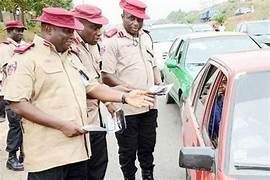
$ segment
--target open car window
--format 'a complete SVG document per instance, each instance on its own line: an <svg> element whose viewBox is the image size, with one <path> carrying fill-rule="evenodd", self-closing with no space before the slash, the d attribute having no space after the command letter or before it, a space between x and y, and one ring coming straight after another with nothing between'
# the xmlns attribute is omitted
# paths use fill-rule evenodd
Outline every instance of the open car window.
<svg viewBox="0 0 270 180"><path fill-rule="evenodd" d="M206 69L197 88L197 93L196 91L195 97L193 103L195 116L198 122L201 124L201 121L202 123L205 108L205 104L210 91L210 89L218 74L218 71L216 67L212 65L209 65Z"/></svg>

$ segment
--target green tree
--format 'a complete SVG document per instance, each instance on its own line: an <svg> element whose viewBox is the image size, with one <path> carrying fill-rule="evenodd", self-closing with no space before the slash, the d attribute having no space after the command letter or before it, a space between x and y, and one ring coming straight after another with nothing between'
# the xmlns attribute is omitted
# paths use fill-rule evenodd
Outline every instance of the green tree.
<svg viewBox="0 0 270 180"><path fill-rule="evenodd" d="M223 25L227 19L227 17L225 13L226 12L221 12L223 13L220 13L213 18L214 21L220 25Z"/></svg>

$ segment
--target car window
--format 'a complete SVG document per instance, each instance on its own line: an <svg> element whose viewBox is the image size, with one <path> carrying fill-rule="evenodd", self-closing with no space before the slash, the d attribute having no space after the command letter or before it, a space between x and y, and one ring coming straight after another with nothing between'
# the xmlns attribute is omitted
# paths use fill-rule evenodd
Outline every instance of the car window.
<svg viewBox="0 0 270 180"><path fill-rule="evenodd" d="M193 102L195 116L198 122L201 123L201 120L202 122L205 107L205 103L209 94L211 86L215 80L217 76L218 72L216 67L212 65L209 65L202 77L197 89L197 91L194 99Z"/></svg>
<svg viewBox="0 0 270 180"><path fill-rule="evenodd" d="M228 159L230 163L230 169L236 173L240 173L247 170L249 168L254 170L252 171L260 171L261 174L269 174L270 160L270 132L269 134L270 125L269 121L270 117L270 113L269 109L270 103L270 71L261 71L263 72L247 73L241 75L234 84L233 89L233 94L231 98L231 108L228 123L229 121L229 144L230 154ZM265 171L263 171L263 167L265 167Z"/></svg>
<svg viewBox="0 0 270 180"><path fill-rule="evenodd" d="M222 72L218 82L217 83L217 88L216 88L214 93L212 94L214 98L212 103L207 103L207 109L210 109L211 111L207 119L206 120L206 129L207 135L209 138L214 148L217 148L219 136L219 129L221 121L222 115L223 105L223 101L225 96L227 84L227 78Z"/></svg>
<svg viewBox="0 0 270 180"><path fill-rule="evenodd" d="M182 40L180 45L178 49L176 59L177 59L177 63L180 63L181 57L182 59L185 44L185 42L186 41Z"/></svg>
<svg viewBox="0 0 270 180"><path fill-rule="evenodd" d="M210 37L195 39L189 41L189 45L186 54L185 61L185 65L189 67L195 65L201 65L206 63L209 57L216 54L246 50L257 50L261 48L247 35L233 35L231 36L224 36Z"/></svg>
<svg viewBox="0 0 270 180"><path fill-rule="evenodd" d="M175 40L172 45L169 51L169 55L167 56L171 57L174 57L175 56L178 49L179 45L181 41L181 39L179 38Z"/></svg>

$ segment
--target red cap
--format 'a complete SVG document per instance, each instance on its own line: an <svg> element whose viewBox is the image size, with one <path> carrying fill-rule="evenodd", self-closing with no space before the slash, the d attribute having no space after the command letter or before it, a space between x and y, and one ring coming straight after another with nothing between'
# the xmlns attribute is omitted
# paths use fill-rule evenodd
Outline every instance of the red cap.
<svg viewBox="0 0 270 180"><path fill-rule="evenodd" d="M81 18L93 23L98 24L99 24L103 25L108 24L108 19L106 17L102 16L102 11L98 7L90 5L84 4L85 5L80 5L76 6L74 11L73 12L75 17L77 18Z"/></svg>
<svg viewBox="0 0 270 180"><path fill-rule="evenodd" d="M5 24L5 29L15 28L26 29L26 28L21 21L10 21Z"/></svg>
<svg viewBox="0 0 270 180"><path fill-rule="evenodd" d="M34 20L60 27L72 29L79 30L83 30L83 25L76 19L72 13L62 8L55 8L49 7L51 8L44 8L43 11L42 15L36 19Z"/></svg>
<svg viewBox="0 0 270 180"><path fill-rule="evenodd" d="M144 19L149 19L149 17L145 12L147 6L142 2L138 0L121 0L120 3L119 2L121 8L125 11L139 18Z"/></svg>

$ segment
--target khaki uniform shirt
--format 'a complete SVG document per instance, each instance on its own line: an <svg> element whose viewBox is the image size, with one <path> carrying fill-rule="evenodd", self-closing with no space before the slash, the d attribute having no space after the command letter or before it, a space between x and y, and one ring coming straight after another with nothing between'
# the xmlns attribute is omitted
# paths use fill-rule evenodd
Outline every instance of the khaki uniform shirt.
<svg viewBox="0 0 270 180"><path fill-rule="evenodd" d="M15 54L12 61L7 68L9 73L7 81L4 87L4 95L5 99L13 102L28 101L33 105L42 111L48 114L64 121L73 121L82 126L88 123L86 109L86 93L91 91L97 84L85 69L76 54L69 50L61 54L57 53L53 45L36 35L33 41L36 45L22 54ZM89 136L85 135L78 136L71 138L66 137L61 131L40 125L23 118L24 140L23 142L25 154L25 160L24 164L27 171L31 172L35 172L44 170L59 166L89 159L90 153L90 147ZM89 77L88 81L78 72L82 71ZM13 67L13 73L11 68L9 67Z"/></svg>
<svg viewBox="0 0 270 180"><path fill-rule="evenodd" d="M84 42L82 38L80 37L78 33L75 33L76 43L76 44L79 49L80 56L81 58L80 59L83 65L84 65L88 72L98 80L100 80L100 73L101 75L100 68L100 64L101 60L97 45L90 45ZM98 101L97 99L87 99L87 114L89 122L93 125L100 126L99 106Z"/></svg>
<svg viewBox="0 0 270 180"><path fill-rule="evenodd" d="M131 35L127 33L123 26L118 28L118 33L112 37L104 41L105 50L102 56L102 71L108 73L112 74L119 79L135 88L147 90L154 85L153 67L157 65L153 57L152 41L148 34L147 34L142 31L139 32L139 37L137 38L132 37ZM122 107L126 115L130 115L142 113L149 111L149 108L146 107L142 108L138 108L125 104Z"/></svg>
<svg viewBox="0 0 270 180"><path fill-rule="evenodd" d="M0 82L0 96L3 96L3 94L1 90L2 88L2 84L4 79L3 68L2 70L3 65L4 65L9 62L14 54L14 52L15 48L19 47L27 43L23 42L25 41L21 41L21 43L18 43L16 42L12 39L11 38L7 38L7 40L1 43L0 44Z"/></svg>

